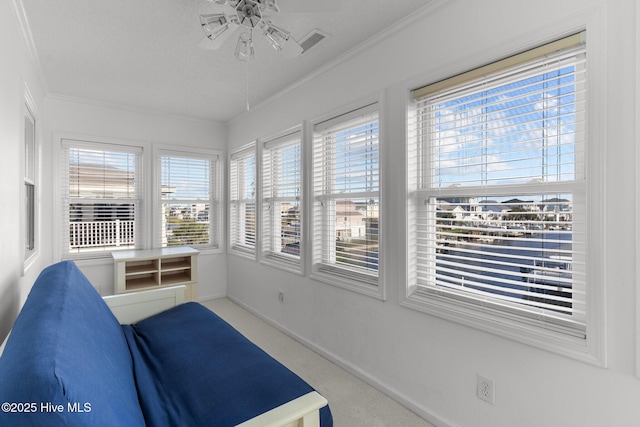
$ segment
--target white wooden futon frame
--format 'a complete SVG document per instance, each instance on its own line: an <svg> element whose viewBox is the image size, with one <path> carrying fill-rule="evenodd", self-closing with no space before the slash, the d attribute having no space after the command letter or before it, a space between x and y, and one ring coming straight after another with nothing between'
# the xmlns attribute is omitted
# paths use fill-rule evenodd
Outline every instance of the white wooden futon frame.
<svg viewBox="0 0 640 427"><path fill-rule="evenodd" d="M184 303L184 297L185 285L103 297L105 301L121 324L130 324L178 305ZM319 409L327 405L327 400L318 393L314 391L300 397L240 424L241 427L320 427Z"/></svg>

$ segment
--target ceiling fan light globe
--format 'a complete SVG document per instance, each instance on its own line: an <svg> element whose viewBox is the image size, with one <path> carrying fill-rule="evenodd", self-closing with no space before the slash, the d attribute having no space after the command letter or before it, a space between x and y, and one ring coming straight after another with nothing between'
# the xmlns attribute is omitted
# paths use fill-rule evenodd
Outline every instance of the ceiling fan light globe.
<svg viewBox="0 0 640 427"><path fill-rule="evenodd" d="M276 51L280 51L289 38L291 33L281 28L268 21L264 27L264 34L271 44Z"/></svg>
<svg viewBox="0 0 640 427"><path fill-rule="evenodd" d="M200 18L202 27L206 35L209 39L214 40L217 38L229 29L229 21L226 16L222 13L217 13L215 14L209 14L201 15Z"/></svg>
<svg viewBox="0 0 640 427"><path fill-rule="evenodd" d="M254 61L255 57L253 42L249 33L241 33L236 46L235 55L237 59L242 61L249 62Z"/></svg>

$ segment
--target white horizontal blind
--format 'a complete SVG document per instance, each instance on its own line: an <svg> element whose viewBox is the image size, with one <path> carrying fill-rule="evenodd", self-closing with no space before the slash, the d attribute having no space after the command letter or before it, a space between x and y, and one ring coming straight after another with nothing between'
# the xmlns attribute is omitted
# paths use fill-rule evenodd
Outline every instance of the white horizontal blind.
<svg viewBox="0 0 640 427"><path fill-rule="evenodd" d="M429 295L476 305L479 309L579 336L584 336L586 312L585 244L586 240L585 157L586 52L584 44L580 43L469 81L457 79L455 85L437 84L444 88L436 92L420 88L425 95L417 99L409 130L414 143L409 153L409 178L414 189L412 205L416 211L410 218L414 234L410 256L411 286Z"/></svg>
<svg viewBox="0 0 640 427"><path fill-rule="evenodd" d="M239 152L232 154L230 164L230 244L232 249L251 254L255 253L256 235L256 164L255 145Z"/></svg>
<svg viewBox="0 0 640 427"><path fill-rule="evenodd" d="M569 181L576 179L576 170L582 171L584 160L583 146L575 144L576 139L584 139L584 76L584 54L578 59L574 50L553 60L547 59L541 64L530 64L522 69L479 82L463 89L453 90L421 100L418 106L432 123L428 138L432 142L430 149L432 154L430 168L433 172L430 185L434 187L469 186L528 183L532 181L545 182Z"/></svg>
<svg viewBox="0 0 640 427"><path fill-rule="evenodd" d="M217 187L217 156L190 154L166 153L160 152L158 159L160 173L159 200L158 212L160 216L161 227L158 231L161 247L187 245L199 247L218 247L219 235L217 224L219 223L217 206L219 194L215 191Z"/></svg>
<svg viewBox="0 0 640 427"><path fill-rule="evenodd" d="M103 257L108 251L140 247L139 216L142 197L141 149L115 145L83 143L74 141L63 141L63 152L62 161L63 219L64 223L62 229L63 255L82 258Z"/></svg>
<svg viewBox="0 0 640 427"><path fill-rule="evenodd" d="M301 197L302 179L301 138L300 131L265 143L263 153L263 212L262 216L263 252L266 256L278 261L300 267L301 220Z"/></svg>
<svg viewBox="0 0 640 427"><path fill-rule="evenodd" d="M374 285L378 284L378 260L379 248L378 229L379 207L379 124L377 103L316 125L314 137L313 179L314 183L314 264L316 270Z"/></svg>

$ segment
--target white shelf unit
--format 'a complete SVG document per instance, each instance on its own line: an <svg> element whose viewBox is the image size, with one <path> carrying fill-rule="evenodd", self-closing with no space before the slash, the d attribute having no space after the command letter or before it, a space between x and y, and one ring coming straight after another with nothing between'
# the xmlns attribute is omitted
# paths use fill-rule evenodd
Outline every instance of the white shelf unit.
<svg viewBox="0 0 640 427"><path fill-rule="evenodd" d="M114 289L116 294L126 293L185 284L185 301L197 301L197 260L199 251L189 247L170 247L157 249L141 250L115 251L111 253L114 260Z"/></svg>

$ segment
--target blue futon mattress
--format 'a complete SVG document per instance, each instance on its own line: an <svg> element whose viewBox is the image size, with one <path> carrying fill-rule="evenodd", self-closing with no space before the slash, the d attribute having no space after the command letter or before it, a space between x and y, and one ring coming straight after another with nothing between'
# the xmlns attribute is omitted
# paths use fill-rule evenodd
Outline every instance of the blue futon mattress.
<svg viewBox="0 0 640 427"><path fill-rule="evenodd" d="M311 386L247 339L214 313L197 303L186 303L132 325L122 325L133 358L134 372L141 407L148 426L199 426L234 426L314 390ZM329 407L325 406L320 412L322 427L332 427L332 417Z"/></svg>

